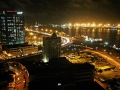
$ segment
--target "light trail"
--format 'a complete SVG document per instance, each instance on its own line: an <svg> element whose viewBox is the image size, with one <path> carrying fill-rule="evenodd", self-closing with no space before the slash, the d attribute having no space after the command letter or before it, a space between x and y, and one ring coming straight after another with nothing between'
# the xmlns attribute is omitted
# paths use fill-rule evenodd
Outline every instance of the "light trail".
<svg viewBox="0 0 120 90"><path fill-rule="evenodd" d="M63 46L69 44L71 42L69 38L61 36L59 36L67 41L60 45ZM52 34L46 33L41 32L43 33L41 34L50 35Z"/></svg>
<svg viewBox="0 0 120 90"><path fill-rule="evenodd" d="M60 45L63 47L64 47L72 43L72 42L68 37L60 36L58 37L60 37L66 40L65 41L65 42ZM39 33L50 36L51 35L53 35L48 33L36 31L35 30L25 29L27 31L36 32L34 33Z"/></svg>

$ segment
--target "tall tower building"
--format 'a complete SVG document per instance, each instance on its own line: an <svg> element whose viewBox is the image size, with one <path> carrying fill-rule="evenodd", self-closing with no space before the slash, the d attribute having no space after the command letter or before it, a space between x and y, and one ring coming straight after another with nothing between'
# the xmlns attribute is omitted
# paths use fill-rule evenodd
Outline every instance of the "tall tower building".
<svg viewBox="0 0 120 90"><path fill-rule="evenodd" d="M1 36L0 34L1 41L3 45L10 45L17 44L21 44L25 42L25 37L24 22L24 17L23 12L19 12L14 10L8 10L0 12L0 32Z"/></svg>
<svg viewBox="0 0 120 90"><path fill-rule="evenodd" d="M57 58L60 57L61 47L61 37L57 37L56 33L53 33L51 37L43 37L43 58L44 62L49 62L49 59L53 58Z"/></svg>

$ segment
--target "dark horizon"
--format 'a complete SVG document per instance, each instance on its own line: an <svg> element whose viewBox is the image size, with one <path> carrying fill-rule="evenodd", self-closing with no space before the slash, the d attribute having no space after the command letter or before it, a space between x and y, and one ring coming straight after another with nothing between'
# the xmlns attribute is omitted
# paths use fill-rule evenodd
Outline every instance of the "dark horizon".
<svg viewBox="0 0 120 90"><path fill-rule="evenodd" d="M66 23L90 23L94 22L99 23L119 23L120 17L120 11L119 13L120 8L119 5L120 1L118 0L59 0L61 1L55 0L25 0L27 1L21 0L14 0L10 1L6 0L0 0L1 5L0 6L1 10L3 8L14 8L15 10L19 10L24 12L25 19L25 23L30 24L35 24L35 22L46 24L53 23L57 24Z"/></svg>

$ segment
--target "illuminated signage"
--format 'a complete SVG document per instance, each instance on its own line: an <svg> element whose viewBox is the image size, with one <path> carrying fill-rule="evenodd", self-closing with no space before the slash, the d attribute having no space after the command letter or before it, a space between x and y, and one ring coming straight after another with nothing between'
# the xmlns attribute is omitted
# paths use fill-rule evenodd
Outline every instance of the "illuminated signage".
<svg viewBox="0 0 120 90"><path fill-rule="evenodd" d="M17 12L15 11L6 11L9 12Z"/></svg>
<svg viewBox="0 0 120 90"><path fill-rule="evenodd" d="M24 12L17 12L17 14L22 14Z"/></svg>

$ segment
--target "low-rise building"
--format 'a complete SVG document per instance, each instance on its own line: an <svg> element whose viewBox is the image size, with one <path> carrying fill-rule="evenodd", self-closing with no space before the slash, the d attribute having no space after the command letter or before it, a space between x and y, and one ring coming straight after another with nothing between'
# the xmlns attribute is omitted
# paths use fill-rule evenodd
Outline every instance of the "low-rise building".
<svg viewBox="0 0 120 90"><path fill-rule="evenodd" d="M8 45L10 46L4 46L4 49L2 50L5 55L12 58L16 57L23 56L31 54L39 52L38 51L38 47L30 45L21 45L17 46L11 45L13 46Z"/></svg>
<svg viewBox="0 0 120 90"><path fill-rule="evenodd" d="M27 46L25 47L19 47L19 49L22 55L26 55L36 53L38 52L38 47L32 46Z"/></svg>
<svg viewBox="0 0 120 90"><path fill-rule="evenodd" d="M17 48L9 48L6 50L6 54L11 57L14 57L22 55L21 54L20 50Z"/></svg>

